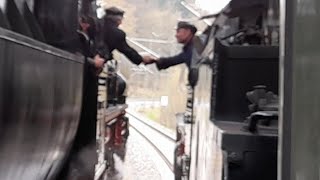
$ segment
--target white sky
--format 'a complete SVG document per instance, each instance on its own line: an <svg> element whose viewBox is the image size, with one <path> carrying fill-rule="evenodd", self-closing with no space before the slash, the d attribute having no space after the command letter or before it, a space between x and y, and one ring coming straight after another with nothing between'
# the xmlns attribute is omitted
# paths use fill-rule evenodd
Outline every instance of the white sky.
<svg viewBox="0 0 320 180"><path fill-rule="evenodd" d="M212 13L216 13L218 12L228 4L230 0L195 0L196 5L197 5L201 8Z"/></svg>
<svg viewBox="0 0 320 180"><path fill-rule="evenodd" d="M6 1L4 0L0 0L0 6L1 10L4 10L5 4L6 6Z"/></svg>

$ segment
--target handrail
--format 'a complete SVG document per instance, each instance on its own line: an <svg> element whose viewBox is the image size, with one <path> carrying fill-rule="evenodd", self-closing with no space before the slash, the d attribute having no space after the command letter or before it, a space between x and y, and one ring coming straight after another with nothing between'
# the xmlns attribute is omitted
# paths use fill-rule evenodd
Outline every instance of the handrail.
<svg viewBox="0 0 320 180"><path fill-rule="evenodd" d="M107 123L119 116L120 114L124 113L126 109L129 106L126 104L122 105L118 105L113 107L108 107L106 110L106 115L104 121Z"/></svg>
<svg viewBox="0 0 320 180"><path fill-rule="evenodd" d="M199 12L198 12L187 3L183 1L181 1L181 5L187 9L188 10L200 20L205 22L206 24L210 26L212 24L209 20L205 19L200 19L202 17Z"/></svg>

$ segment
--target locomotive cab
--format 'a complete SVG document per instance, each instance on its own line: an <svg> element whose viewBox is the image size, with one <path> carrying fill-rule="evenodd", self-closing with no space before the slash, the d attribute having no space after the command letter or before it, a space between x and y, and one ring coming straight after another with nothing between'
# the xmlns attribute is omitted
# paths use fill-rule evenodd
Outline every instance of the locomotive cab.
<svg viewBox="0 0 320 180"><path fill-rule="evenodd" d="M277 179L277 173L278 115L277 111L278 106L277 102L279 72L278 17L278 5L276 1L243 1L233 0L218 14L211 28L211 34L208 39L201 56L211 60L199 64L198 83L195 87L195 98L194 103L195 119L193 127L193 132L191 152L190 179L209 179L207 178L234 180L268 180ZM200 138L204 142L199 142ZM210 104L209 108L206 104Z"/></svg>
<svg viewBox="0 0 320 180"><path fill-rule="evenodd" d="M212 108L212 120L219 130L221 136L220 147L225 153L225 161L228 174L226 174L230 180L237 179L276 179L277 175L277 125L272 126L267 126L259 125L257 132L251 132L246 128L250 121L246 121L246 117L250 116L249 104L245 94L258 85L264 85L273 92L278 93L278 46L272 46L251 45L247 46L231 46L223 43L223 41L216 39L215 49L216 57L217 72L213 78L214 86L212 93L212 99L215 105Z"/></svg>

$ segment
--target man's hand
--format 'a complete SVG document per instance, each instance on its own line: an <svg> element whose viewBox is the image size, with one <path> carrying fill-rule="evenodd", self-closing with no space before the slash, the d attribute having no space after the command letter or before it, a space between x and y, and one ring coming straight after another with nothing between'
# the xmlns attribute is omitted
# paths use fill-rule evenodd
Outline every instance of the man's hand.
<svg viewBox="0 0 320 180"><path fill-rule="evenodd" d="M157 61L156 59L150 56L144 56L143 58L143 62L145 65L150 64L151 64Z"/></svg>
<svg viewBox="0 0 320 180"><path fill-rule="evenodd" d="M101 73L103 69L105 60L104 59L99 56L101 55L96 55L94 58L94 65L96 69L96 73L97 75Z"/></svg>
<svg viewBox="0 0 320 180"><path fill-rule="evenodd" d="M104 64L105 60L104 59L99 56L101 55L96 55L94 58L94 66L98 69L100 69L104 67Z"/></svg>

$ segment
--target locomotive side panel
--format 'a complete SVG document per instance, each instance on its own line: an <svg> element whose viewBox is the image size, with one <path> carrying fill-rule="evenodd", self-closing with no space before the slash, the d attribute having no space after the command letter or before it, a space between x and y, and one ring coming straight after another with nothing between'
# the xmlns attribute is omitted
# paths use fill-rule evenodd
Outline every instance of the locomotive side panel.
<svg viewBox="0 0 320 180"><path fill-rule="evenodd" d="M195 100L194 104L195 112L195 123L193 126L193 137L192 142L190 179L209 179L218 180L222 178L223 164L223 153L219 144L220 138L218 133L219 129L210 121L210 117L211 107L210 103L211 91L212 73L212 69L206 65L202 65L199 69L199 80L198 84L195 89Z"/></svg>
<svg viewBox="0 0 320 180"><path fill-rule="evenodd" d="M23 176L24 179L49 179L53 177L61 167L63 160L67 155L70 149L76 133L79 120L81 103L83 63L78 57L30 39L2 29L0 29L1 69L0 73L1 89L0 109L1 115L0 123L1 127L0 142L1 143L0 152L1 161L0 166L0 179L6 180L19 179Z"/></svg>

